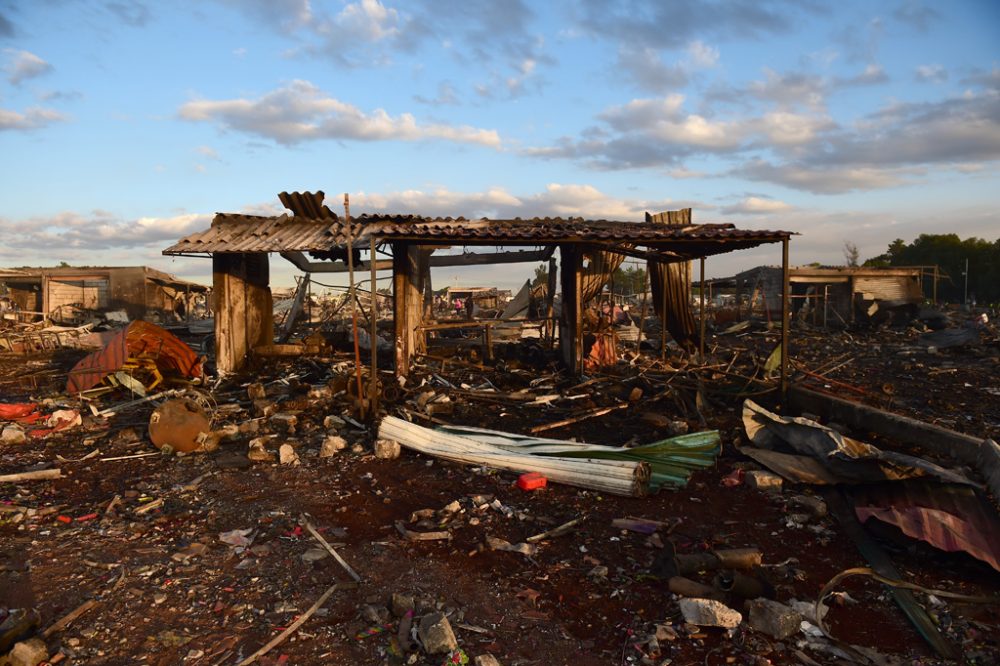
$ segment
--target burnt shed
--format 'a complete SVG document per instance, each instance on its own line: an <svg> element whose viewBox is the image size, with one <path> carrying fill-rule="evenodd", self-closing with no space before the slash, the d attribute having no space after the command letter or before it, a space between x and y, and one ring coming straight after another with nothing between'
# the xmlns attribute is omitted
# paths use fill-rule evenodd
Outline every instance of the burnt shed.
<svg viewBox="0 0 1000 666"><path fill-rule="evenodd" d="M269 280L269 255L276 252L305 272L345 272L349 261L357 271L392 271L396 373L406 375L411 357L426 351L425 299L430 292L430 267L547 261L554 270L554 251L559 251L558 281L563 303L558 323L559 350L564 363L575 372L583 366L583 305L596 294L626 256L648 261L652 271L655 310L662 315L674 339L694 338L694 324L690 312L690 264L693 260L770 243L783 243L783 261L786 266L790 232L736 229L732 224L692 224L690 209L647 215L645 220L632 222L575 218L489 219L440 218L411 214L372 214L342 218L323 203L324 193L281 193L279 197L289 212L276 217L218 213L208 229L185 237L163 251L165 255L206 256L213 260L216 362L221 372L241 369L247 355L274 342L274 328ZM495 249L491 251L448 254L440 251L450 247ZM549 271L550 293L555 292L556 270ZM688 280L686 284L674 280L679 276Z"/></svg>
<svg viewBox="0 0 1000 666"><path fill-rule="evenodd" d="M9 298L20 312L27 316L43 317L59 323L71 323L91 313L124 310L130 319L159 319L168 321L178 317L184 318L192 307L195 299L208 291L208 287L180 279L161 271L144 266L130 267L64 267L0 269L0 294Z"/></svg>

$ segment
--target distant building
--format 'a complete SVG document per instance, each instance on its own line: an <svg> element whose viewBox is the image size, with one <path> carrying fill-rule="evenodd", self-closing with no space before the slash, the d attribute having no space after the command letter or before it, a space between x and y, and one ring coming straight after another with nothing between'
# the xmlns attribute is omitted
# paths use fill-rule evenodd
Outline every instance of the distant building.
<svg viewBox="0 0 1000 666"><path fill-rule="evenodd" d="M130 319L155 319L166 321L186 318L199 301L204 301L209 287L180 279L158 270L143 266L135 267L67 267L0 269L0 296L7 297L19 311L46 317L58 323L73 323L93 312L125 311Z"/></svg>
<svg viewBox="0 0 1000 666"><path fill-rule="evenodd" d="M907 307L914 308L923 300L923 267L909 267L871 268L867 267L805 267L789 268L789 279L793 313L800 313L805 309L814 323L836 325L867 318L879 312ZM735 298L739 307L746 306L773 319L781 319L782 271L780 267L762 266L745 271L729 278L710 280L710 288L729 287L735 289Z"/></svg>

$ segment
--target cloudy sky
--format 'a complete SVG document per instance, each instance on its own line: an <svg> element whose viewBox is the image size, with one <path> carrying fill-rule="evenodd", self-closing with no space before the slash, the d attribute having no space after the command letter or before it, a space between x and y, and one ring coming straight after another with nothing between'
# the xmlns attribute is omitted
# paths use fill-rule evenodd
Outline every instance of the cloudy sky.
<svg viewBox="0 0 1000 666"><path fill-rule="evenodd" d="M892 239L945 232L1000 238L1000 7L995 0L852 2L739 0L698 2L461 0L203 0L195 2L0 0L0 265L146 264L203 282L210 275L210 261L159 255L175 239L208 226L214 211L279 213L278 191L323 189L335 211L349 192L353 210L475 217L562 216L639 220L645 212L693 206L695 222L731 222L740 227L793 230L792 263L843 263L843 242L857 243L863 258L881 253ZM451 268L434 282L519 284L533 267L508 266L471 276ZM781 260L778 247L710 259L710 276ZM276 258L276 283L290 282L291 266Z"/></svg>

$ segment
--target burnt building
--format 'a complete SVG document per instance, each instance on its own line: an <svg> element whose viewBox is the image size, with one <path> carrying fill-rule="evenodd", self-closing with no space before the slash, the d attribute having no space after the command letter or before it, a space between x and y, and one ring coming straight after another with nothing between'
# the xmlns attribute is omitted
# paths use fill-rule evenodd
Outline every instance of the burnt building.
<svg viewBox="0 0 1000 666"><path fill-rule="evenodd" d="M168 321L187 318L199 301L205 302L209 287L180 279L166 273L149 267L89 267L65 267L0 269L0 296L6 297L25 319L44 317L58 323L73 323L98 312L125 311L129 319L150 319Z"/></svg>

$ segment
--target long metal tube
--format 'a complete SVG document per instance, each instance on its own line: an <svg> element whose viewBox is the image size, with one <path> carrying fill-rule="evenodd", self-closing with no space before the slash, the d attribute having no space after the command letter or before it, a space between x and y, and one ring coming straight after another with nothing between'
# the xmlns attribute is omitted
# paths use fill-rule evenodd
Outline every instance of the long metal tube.
<svg viewBox="0 0 1000 666"><path fill-rule="evenodd" d="M782 405L787 401L788 387L788 367L789 333L790 318L789 307L790 300L789 239L785 238L782 242L782 318L781 341L781 359L780 370Z"/></svg>

